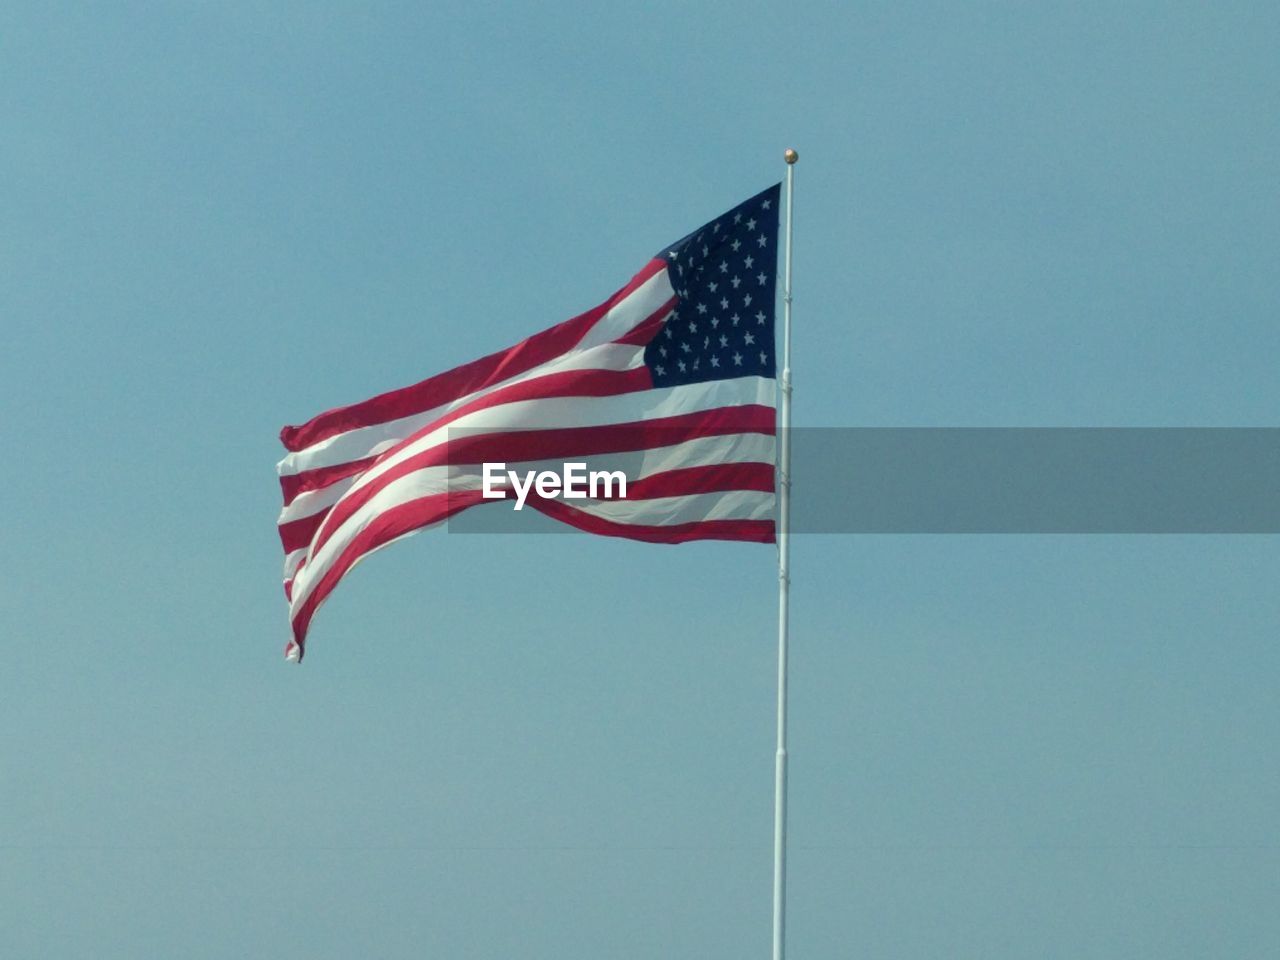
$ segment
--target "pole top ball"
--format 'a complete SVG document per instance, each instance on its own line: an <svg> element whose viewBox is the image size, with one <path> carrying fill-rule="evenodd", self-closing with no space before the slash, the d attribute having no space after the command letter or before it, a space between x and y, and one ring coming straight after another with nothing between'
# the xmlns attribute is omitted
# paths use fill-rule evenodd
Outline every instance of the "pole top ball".
<svg viewBox="0 0 1280 960"><path fill-rule="evenodd" d="M796 163L798 159L798 155L797 151L789 147L784 154L784 158L787 164L792 165Z"/></svg>

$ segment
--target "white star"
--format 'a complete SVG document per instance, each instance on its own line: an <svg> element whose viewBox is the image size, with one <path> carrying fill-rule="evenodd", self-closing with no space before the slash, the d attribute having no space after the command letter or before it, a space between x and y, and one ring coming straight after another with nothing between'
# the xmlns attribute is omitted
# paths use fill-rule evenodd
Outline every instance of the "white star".
<svg viewBox="0 0 1280 960"><path fill-rule="evenodd" d="M748 255L745 259L745 265L749 270L753 265L754 261L753 257Z"/></svg>
<svg viewBox="0 0 1280 960"><path fill-rule="evenodd" d="M754 344L755 340L754 335L747 331L744 335L745 345L749 346Z"/></svg>
<svg viewBox="0 0 1280 960"><path fill-rule="evenodd" d="M717 292L718 284L712 281L709 285L709 292Z"/></svg>
<svg viewBox="0 0 1280 960"><path fill-rule="evenodd" d="M767 210L771 209L771 200L765 199L762 203L762 209Z"/></svg>
<svg viewBox="0 0 1280 960"><path fill-rule="evenodd" d="M762 272L757 275L758 284L762 285L766 284L767 279L767 275Z"/></svg>
<svg viewBox="0 0 1280 960"><path fill-rule="evenodd" d="M666 346L660 346L659 351L662 357L667 357L668 353Z"/></svg>
<svg viewBox="0 0 1280 960"><path fill-rule="evenodd" d="M728 339L726 335L721 335L719 338L719 342L721 347L727 347Z"/></svg>
<svg viewBox="0 0 1280 960"><path fill-rule="evenodd" d="M713 233L718 233L718 232L720 228L720 224L718 222L713 225Z"/></svg>
<svg viewBox="0 0 1280 960"><path fill-rule="evenodd" d="M756 221L752 218L747 221L747 227L748 231L754 231L756 225Z"/></svg>
<svg viewBox="0 0 1280 960"><path fill-rule="evenodd" d="M752 301L751 295L749 293L744 296L744 306L749 306Z"/></svg>
<svg viewBox="0 0 1280 960"><path fill-rule="evenodd" d="M712 317L711 324L713 329L717 328L721 318L716 317Z"/></svg>
<svg viewBox="0 0 1280 960"><path fill-rule="evenodd" d="M694 361L692 367L695 371L699 369L700 360L696 357Z"/></svg>
<svg viewBox="0 0 1280 960"><path fill-rule="evenodd" d="M703 233L700 232L696 237L696 242L701 242L703 238Z"/></svg>
<svg viewBox="0 0 1280 960"><path fill-rule="evenodd" d="M691 333L696 333L697 329L697 325L695 321L690 321L689 325L689 329Z"/></svg>
<svg viewBox="0 0 1280 960"><path fill-rule="evenodd" d="M660 364L655 366L655 370L659 377L665 376L665 368Z"/></svg>
<svg viewBox="0 0 1280 960"><path fill-rule="evenodd" d="M678 367L681 372L686 372L687 368L685 362L682 360L678 360Z"/></svg>
<svg viewBox="0 0 1280 960"><path fill-rule="evenodd" d="M737 289L741 282L740 277L734 276L731 281L731 283L734 289Z"/></svg>
<svg viewBox="0 0 1280 960"><path fill-rule="evenodd" d="M729 302L727 298L722 298L720 302L721 309L728 309L729 305Z"/></svg>
<svg viewBox="0 0 1280 960"><path fill-rule="evenodd" d="M723 261L719 265L719 269L721 273L727 273L728 269L728 265L727 262Z"/></svg>
<svg viewBox="0 0 1280 960"><path fill-rule="evenodd" d="M668 326L665 330L665 335L667 339L671 339L673 335L672 329Z"/></svg>
<svg viewBox="0 0 1280 960"><path fill-rule="evenodd" d="M705 304L699 303L695 306L699 314L702 315L706 314L707 310Z"/></svg>
<svg viewBox="0 0 1280 960"><path fill-rule="evenodd" d="M705 244L702 248L702 254L705 258L709 254L709 249Z"/></svg>
<svg viewBox="0 0 1280 960"><path fill-rule="evenodd" d="M673 260L678 260L678 254L676 250L670 250L667 256Z"/></svg>
<svg viewBox="0 0 1280 960"><path fill-rule="evenodd" d="M758 237L758 246L763 247L767 245L767 236L763 234Z"/></svg>
<svg viewBox="0 0 1280 960"><path fill-rule="evenodd" d="M719 359L714 355L710 357L710 363L713 368L718 368L719 364Z"/></svg>
<svg viewBox="0 0 1280 960"><path fill-rule="evenodd" d="M742 213L736 213L734 219L735 225L740 223L742 218Z"/></svg>
<svg viewBox="0 0 1280 960"><path fill-rule="evenodd" d="M767 363L767 354L763 352L759 353L760 361L762 365Z"/></svg>
<svg viewBox="0 0 1280 960"><path fill-rule="evenodd" d="M741 247L741 242L736 238L731 245L732 250L736 252Z"/></svg>
<svg viewBox="0 0 1280 960"><path fill-rule="evenodd" d="M755 315L759 326L765 324L766 316L763 311L760 311Z"/></svg>
<svg viewBox="0 0 1280 960"><path fill-rule="evenodd" d="M710 337L704 337L704 350L706 350L709 346L710 341Z"/></svg>
<svg viewBox="0 0 1280 960"><path fill-rule="evenodd" d="M742 355L736 351L733 357L735 366L742 366Z"/></svg>
<svg viewBox="0 0 1280 960"><path fill-rule="evenodd" d="M690 353L691 349L687 342L682 342L680 345L682 351L686 353Z"/></svg>
<svg viewBox="0 0 1280 960"><path fill-rule="evenodd" d="M739 325L740 317L737 313L734 313L731 318L732 324L735 326Z"/></svg>

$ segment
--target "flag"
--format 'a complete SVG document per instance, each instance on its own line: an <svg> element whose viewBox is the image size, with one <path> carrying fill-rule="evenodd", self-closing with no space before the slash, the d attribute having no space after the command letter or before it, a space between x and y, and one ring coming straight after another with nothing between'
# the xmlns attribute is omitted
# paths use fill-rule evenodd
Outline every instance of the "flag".
<svg viewBox="0 0 1280 960"><path fill-rule="evenodd" d="M581 500L530 493L526 505L587 532L659 543L716 540L774 542L775 314L779 184L765 190L657 253L630 281L602 304L503 350L407 387L326 412L279 434L288 454L277 464L284 502L277 526L285 552L284 583L293 635L285 654L300 661L314 613L355 563L382 546L484 502L481 464L503 462L508 469L565 458L597 465L626 464L627 495Z"/></svg>

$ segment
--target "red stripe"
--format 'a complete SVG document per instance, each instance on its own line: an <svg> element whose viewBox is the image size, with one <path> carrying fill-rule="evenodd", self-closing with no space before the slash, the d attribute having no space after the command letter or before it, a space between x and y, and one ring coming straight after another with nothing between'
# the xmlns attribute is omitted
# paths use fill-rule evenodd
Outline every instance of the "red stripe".
<svg viewBox="0 0 1280 960"><path fill-rule="evenodd" d="M379 514L352 541L333 562L292 618L294 638L300 649L304 646L307 628L316 610L354 563L371 551L407 533L448 517L482 500L481 490L466 492L453 492L433 495L398 505Z"/></svg>
<svg viewBox="0 0 1280 960"><path fill-rule="evenodd" d="M280 433L282 444L293 453L326 439L351 430L414 415L521 374L566 352L576 345L599 319L643 284L666 267L664 260L654 259L649 262L621 289L599 306L530 337L516 345L422 381L415 385L379 395L360 403L323 412L301 426L286 426Z"/></svg>
<svg viewBox="0 0 1280 960"><path fill-rule="evenodd" d="M287 554L307 546L310 542L315 532L329 511L330 507L319 511L314 514L291 521L278 524L278 530L284 551Z"/></svg>
<svg viewBox="0 0 1280 960"><path fill-rule="evenodd" d="M604 426L491 433L463 436L433 447L395 465L369 484L352 490L341 498L324 518L323 527L315 537L313 550L319 549L346 520L390 483L422 468L447 464L464 464L502 461L514 462L629 451L665 446L701 437L748 432L774 434L776 413L773 408L760 405L743 405L633 423Z"/></svg>
<svg viewBox="0 0 1280 960"><path fill-rule="evenodd" d="M625 423L557 429L522 430L505 433L467 433L463 430L449 440L447 452L438 446L413 458L421 467L437 463L474 464L499 461L517 462L614 453L663 447L703 437L742 433L773 435L776 429L774 408L755 404L744 404Z"/></svg>
<svg viewBox="0 0 1280 960"><path fill-rule="evenodd" d="M302 493L326 487L337 481L362 472L376 462L379 456L375 455L331 466L317 468L297 474L280 476L280 482L285 506L287 506Z"/></svg>
<svg viewBox="0 0 1280 960"><path fill-rule="evenodd" d="M529 504L549 516L589 533L654 543L674 544L700 540L724 540L769 543L775 542L774 520L708 520L661 526L636 525L620 523L582 512L559 501L549 500Z"/></svg>
<svg viewBox="0 0 1280 960"><path fill-rule="evenodd" d="M678 298L674 296L661 307L642 322L627 333L612 342L620 344L630 344L646 346L658 332L676 304Z"/></svg>

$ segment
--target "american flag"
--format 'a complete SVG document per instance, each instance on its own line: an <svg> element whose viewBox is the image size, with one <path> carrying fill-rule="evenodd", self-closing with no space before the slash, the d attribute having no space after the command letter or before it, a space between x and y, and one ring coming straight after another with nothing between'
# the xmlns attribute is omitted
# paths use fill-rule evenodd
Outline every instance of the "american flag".
<svg viewBox="0 0 1280 960"><path fill-rule="evenodd" d="M663 249L621 289L602 304L509 348L407 387L326 412L280 433L288 453L277 465L285 503L277 523L285 552L284 583L293 635L285 655L300 661L313 615L351 567L374 550L482 502L481 463L503 461L511 469L568 458L598 469L625 468L627 497L578 500L530 495L526 504L587 532L669 544L703 539L772 542L774 538L775 298L780 185L774 185Z"/></svg>

